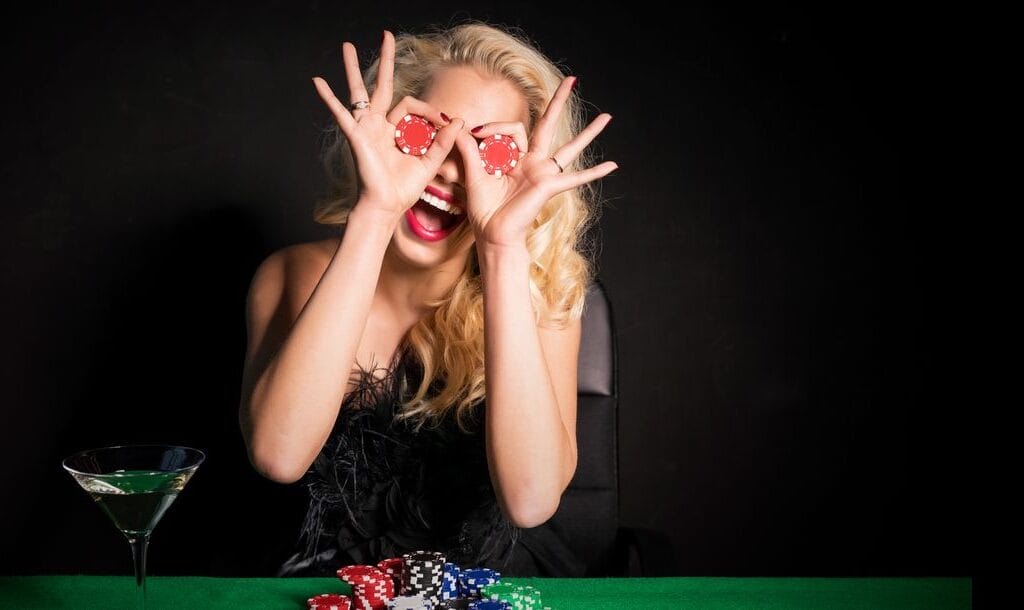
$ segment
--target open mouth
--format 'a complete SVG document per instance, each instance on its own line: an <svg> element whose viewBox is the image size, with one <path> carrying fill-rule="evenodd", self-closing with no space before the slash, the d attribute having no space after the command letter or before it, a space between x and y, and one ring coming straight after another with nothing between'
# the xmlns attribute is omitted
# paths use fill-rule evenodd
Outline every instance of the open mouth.
<svg viewBox="0 0 1024 610"><path fill-rule="evenodd" d="M408 212L410 226L417 235L426 240L433 241L444 238L465 221L466 215L462 208L424 191L420 198Z"/></svg>

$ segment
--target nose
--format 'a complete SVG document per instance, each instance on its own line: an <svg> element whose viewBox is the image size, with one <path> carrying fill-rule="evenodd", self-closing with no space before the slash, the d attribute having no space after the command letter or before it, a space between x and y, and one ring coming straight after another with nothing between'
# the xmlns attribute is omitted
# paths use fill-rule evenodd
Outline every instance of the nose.
<svg viewBox="0 0 1024 610"><path fill-rule="evenodd" d="M437 176L440 181L447 184L462 184L463 176L463 171L462 158L458 148L453 147L446 159L442 162L437 171Z"/></svg>

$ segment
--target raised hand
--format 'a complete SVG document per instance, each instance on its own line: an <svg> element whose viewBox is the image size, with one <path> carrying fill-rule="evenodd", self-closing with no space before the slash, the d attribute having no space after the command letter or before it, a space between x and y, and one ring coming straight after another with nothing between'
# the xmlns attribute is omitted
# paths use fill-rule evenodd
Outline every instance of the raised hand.
<svg viewBox="0 0 1024 610"><path fill-rule="evenodd" d="M466 162L467 220L472 226L477 243L481 245L523 245L531 225L545 203L555 195L605 176L619 167L615 162L607 161L582 171L564 171L599 134L613 117L603 112L574 138L556 151L551 151L557 121L576 79L568 76L557 89L544 114L537 122L531 138L527 138L525 126L521 123L486 123L475 133L460 130L455 139L463 159L479 160L478 139L497 133L512 135L520 151L520 157L514 170L499 177L487 173L479 162Z"/></svg>
<svg viewBox="0 0 1024 610"><path fill-rule="evenodd" d="M442 113L421 100L407 96L389 111L393 95L393 83L395 46L393 34L385 30L382 44L376 89L369 98L359 67L356 49L350 42L343 42L342 54L350 94L351 110L340 102L324 79L317 77L312 78L318 93L335 117L340 128L349 142L356 162L359 181L359 207L379 211L396 220L418 200L426 185L434 175L453 147L457 134L464 126L462 119L455 119L450 123ZM396 125L407 113L423 116L439 127L435 140L423 156L405 154L396 147L394 138Z"/></svg>

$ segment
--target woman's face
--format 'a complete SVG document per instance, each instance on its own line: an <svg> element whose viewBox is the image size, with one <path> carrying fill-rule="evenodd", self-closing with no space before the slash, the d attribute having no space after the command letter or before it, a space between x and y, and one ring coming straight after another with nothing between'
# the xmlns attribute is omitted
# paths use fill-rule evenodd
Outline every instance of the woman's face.
<svg viewBox="0 0 1024 610"><path fill-rule="evenodd" d="M526 100L515 86L507 80L485 76L469 66L443 68L437 72L421 99L449 117L463 119L467 131L479 125L491 122L528 122L529 112ZM434 268L447 262L456 274L460 271L475 240L469 223L464 221L443 239L432 241L423 238L413 230L410 219L404 215L392 238L391 249L408 264L420 268ZM466 200L464 161L457 147L453 148L427 187L435 196L454 199L454 203L464 211L460 218L465 218ZM413 209L413 215L425 213L420 208L426 204L421 200ZM469 162L480 163L478 157Z"/></svg>

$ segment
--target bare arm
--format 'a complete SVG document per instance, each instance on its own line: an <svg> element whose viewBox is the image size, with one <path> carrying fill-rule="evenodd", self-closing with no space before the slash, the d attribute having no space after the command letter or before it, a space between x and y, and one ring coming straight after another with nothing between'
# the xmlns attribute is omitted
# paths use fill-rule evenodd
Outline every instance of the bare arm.
<svg viewBox="0 0 1024 610"><path fill-rule="evenodd" d="M248 346L239 419L251 463L263 475L277 482L290 483L301 478L322 448L333 426L346 393L358 346L365 328L380 272L383 255L395 228L391 217L373 213L360 214L358 206L350 214L344 238L319 282L292 322L285 293L290 282L279 270L262 268L273 263L268 260L257 273L250 288L247 306Z"/></svg>
<svg viewBox="0 0 1024 610"><path fill-rule="evenodd" d="M439 110L409 95L390 109L393 91L394 37L385 30L382 43L377 86L369 97L360 71L356 49L349 41L341 46L351 101L370 99L369 107L347 109L323 78L312 79L318 93L333 114L352 151L359 177L359 199L349 216L346 235L311 295L295 315L279 313L287 283L277 261L267 261L267 268L258 270L249 294L248 311L249 344L239 417L251 464L266 477L279 482L293 482L301 478L324 445L337 418L380 275L384 252L405 211L414 205L425 186L448 155L464 122L457 118L449 125ZM395 123L412 111L442 126L426 155L405 155L394 143Z"/></svg>
<svg viewBox="0 0 1024 610"><path fill-rule="evenodd" d="M479 164L466 164L467 212L473 231L483 280L487 409L486 418L487 457L492 482L505 515L519 527L535 527L553 516L575 471L577 460L576 422L577 362L582 322L576 318L565 329L550 329L538 326L532 305L530 281L531 256L527 244L534 222L551 198L604 176L618 167L610 161L575 172L575 160L612 118L604 112L566 143L556 142L557 119L570 95L575 78L565 77L529 136L524 122L487 122L472 131L455 136L462 158L473 158L479 148L476 139L500 133L512 135L520 151L516 168L499 176L487 175Z"/></svg>
<svg viewBox="0 0 1024 610"><path fill-rule="evenodd" d="M524 248L490 248L478 247L484 284L486 389L487 395L486 444L492 483L504 512L519 527L534 527L546 521L555 513L563 493L575 473L577 458L576 420L577 362L581 332L580 319L575 320L564 330L539 328L535 321L529 285L529 252Z"/></svg>

